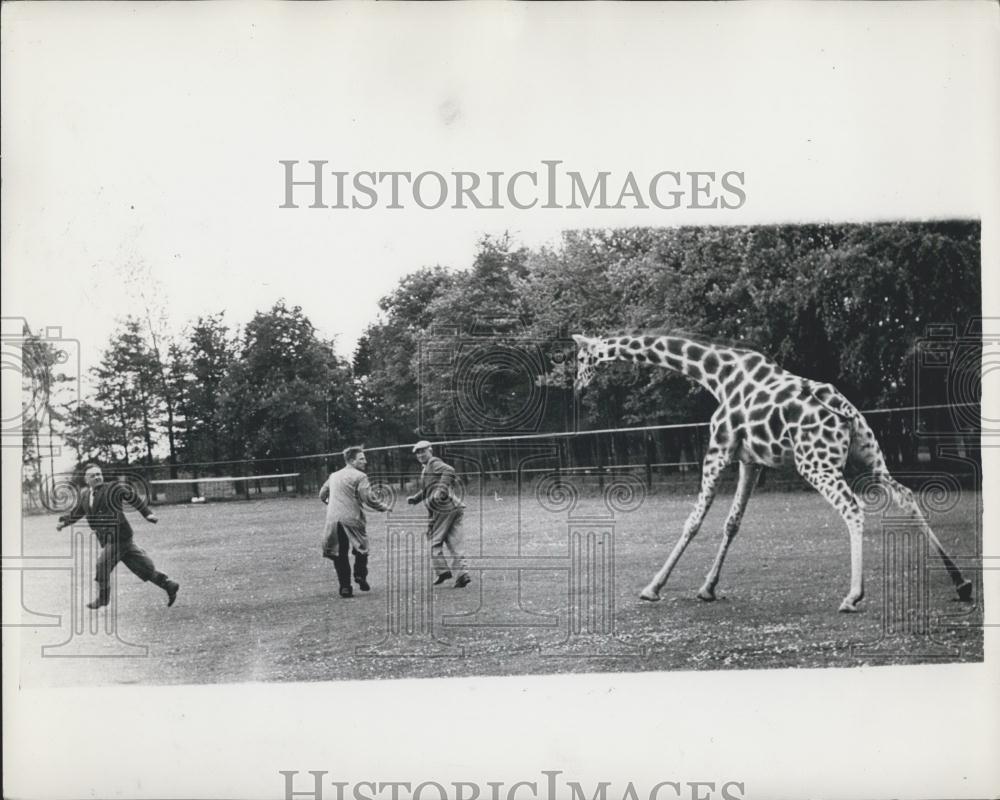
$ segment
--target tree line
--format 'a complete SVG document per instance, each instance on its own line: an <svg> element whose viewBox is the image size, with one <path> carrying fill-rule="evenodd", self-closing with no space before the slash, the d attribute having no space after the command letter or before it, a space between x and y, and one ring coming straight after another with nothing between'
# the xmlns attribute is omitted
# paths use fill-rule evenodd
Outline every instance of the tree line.
<svg viewBox="0 0 1000 800"><path fill-rule="evenodd" d="M466 269L427 266L406 275L379 303L378 317L364 330L351 360L341 358L300 309L281 301L237 327L222 312L194 320L181 336L163 336L137 318L124 319L92 372L93 392L52 422L80 460L97 459L106 464L165 465L176 478L179 464L235 460L280 459L340 449L348 443L391 444L447 435L566 430L568 425L596 429L708 420L715 401L699 387L667 371L620 363L602 368L577 407L572 392L572 332L594 334L624 330L682 330L693 336L757 349L791 371L838 386L859 408L908 406L914 401L918 377L917 346L932 324L954 325L959 334L981 311L979 223L967 221L575 230L564 233L557 244L536 249L519 246L509 235L484 237ZM893 461L914 461L912 415L902 414L875 421ZM658 460L698 455L696 432L645 440ZM573 443L580 461L637 444ZM947 387L940 381L920 391L921 403L949 402ZM527 393L539 407L524 411Z"/></svg>
<svg viewBox="0 0 1000 800"><path fill-rule="evenodd" d="M244 327L233 329L222 312L196 319L182 335L169 341L164 348L154 346L141 321L129 316L112 335L98 365L92 369L93 393L68 414L64 432L65 439L81 460L94 459L110 465L166 465L176 478L178 464L295 457L350 439L356 424L355 391L349 362L335 354L333 342L323 339L301 309L279 301L271 309L257 313Z"/></svg>
<svg viewBox="0 0 1000 800"><path fill-rule="evenodd" d="M471 268L458 273L431 267L411 274L381 304L382 317L362 337L353 365L356 379L363 381L370 402L396 438L405 437L419 423L429 430L465 432L474 420L460 419L463 393L491 406L481 419L508 419L517 376L496 370L488 391L478 390L474 363L459 380L427 363L429 344L445 342L455 329L470 343L477 325L491 330L494 343L528 341L550 359L546 383L549 416L538 420L539 430L565 430L565 408L572 402L570 385L573 348L567 333L601 334L624 330L669 330L759 350L790 371L838 386L860 409L910 407L918 397L922 405L944 404L956 400L940 373L921 376L918 348L930 330L953 329L959 338L981 311L979 223L964 221L585 230L565 232L557 246L532 251L514 246L508 237L483 239ZM603 366L582 400L578 420L581 430L707 421L716 401L698 386L668 371L619 362ZM696 430L645 436L579 437L569 443L569 459L580 464L699 460L702 432ZM891 462L910 464L917 462L912 411L872 417L871 421ZM949 425L946 409L930 419L940 430Z"/></svg>

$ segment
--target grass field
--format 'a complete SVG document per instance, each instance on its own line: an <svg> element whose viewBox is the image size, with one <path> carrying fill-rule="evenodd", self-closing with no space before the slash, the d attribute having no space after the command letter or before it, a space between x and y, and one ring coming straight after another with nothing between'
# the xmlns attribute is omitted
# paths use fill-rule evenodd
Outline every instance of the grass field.
<svg viewBox="0 0 1000 800"><path fill-rule="evenodd" d="M941 502L928 518L942 541L977 583L975 602L961 605L936 560L928 560L926 604L914 590L917 570L887 571L883 564L883 527L880 515L869 514L865 537L866 598L858 615L836 613L849 581L849 546L845 528L833 510L814 492L764 492L753 498L724 568L716 603L702 603L695 596L717 548L729 497L721 495L656 603L640 602L637 595L675 543L694 496L651 495L637 509L611 518L601 496L582 497L574 515L605 518L597 526L614 534L614 587L603 599L613 611L613 638L607 625L589 636L570 637L570 606L599 600L577 576L570 593L567 512L545 510L534 497L498 497L468 498L465 545L469 555L500 557L519 553L525 560L551 558L552 570L472 570L473 585L459 590L448 584L434 589L430 625L435 642L421 641L442 657L359 655L356 649L386 641L388 617L386 517L370 514L372 592L339 599L332 564L319 555L324 506L312 497L158 507L160 523L153 527L135 515L136 540L182 588L177 604L168 610L163 592L118 566L117 635L78 636L70 643L95 648L84 657L42 657L40 647L68 641L72 616L70 572L25 572L23 605L35 612L61 615L61 627L21 628L23 686L288 681L576 672L854 666L864 664L983 660L982 613L976 576L979 496L970 491ZM55 532L55 516L26 518L22 534L26 556L65 556L69 551L69 531ZM883 600L905 598L915 617L909 632L887 637ZM120 641L149 647L145 657L113 657ZM95 584L82 587L87 599ZM851 648L869 642L863 653Z"/></svg>

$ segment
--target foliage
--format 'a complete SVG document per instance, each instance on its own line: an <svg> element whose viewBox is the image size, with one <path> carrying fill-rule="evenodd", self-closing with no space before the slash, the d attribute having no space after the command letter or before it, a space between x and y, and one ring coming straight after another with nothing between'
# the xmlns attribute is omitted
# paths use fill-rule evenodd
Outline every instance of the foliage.
<svg viewBox="0 0 1000 800"><path fill-rule="evenodd" d="M148 464L155 463L154 449L160 437L164 422L163 375L159 359L148 343L138 320L128 317L112 336L99 364L91 370L95 383L92 400L80 403L72 413L66 441L76 450L79 460L98 457L107 462L129 464L139 460Z"/></svg>
<svg viewBox="0 0 1000 800"><path fill-rule="evenodd" d="M561 252L544 252L533 263L528 292L539 318L561 316L580 331L605 332L624 327L676 329L709 339L733 341L759 350L791 370L816 379L835 382L860 406L912 403L913 349L931 322L963 323L980 313L979 228L975 222L687 228L614 232L579 232L565 238ZM595 408L619 409L619 387L625 385L629 398L624 405L633 423L665 420L664 405L689 416L694 409L679 396L666 372L623 366L605 372L591 396Z"/></svg>
<svg viewBox="0 0 1000 800"><path fill-rule="evenodd" d="M79 377L66 374L66 367L62 367L64 355L54 343L33 332L25 325L19 342L22 401L22 410L19 420L22 443L22 488L30 503L35 504L42 499L46 471L50 476L54 473L55 439L65 434L68 414L63 389ZM12 349L18 343L11 343Z"/></svg>
<svg viewBox="0 0 1000 800"><path fill-rule="evenodd" d="M469 270L460 273L427 305L427 322L420 334L418 351L419 435L427 436L436 432L463 435L503 432L503 420L510 419L513 405L514 414L526 387L517 385L523 378L505 356L505 348L516 347L529 331L531 312L524 288L529 273L527 248L515 248L509 234L496 238L487 236L480 240L477 253ZM473 412L465 415L459 409L459 403Z"/></svg>
<svg viewBox="0 0 1000 800"><path fill-rule="evenodd" d="M368 327L358 343L353 363L362 423L361 437L371 443L384 443L411 438L417 427L418 409L418 353L421 334L432 325L434 316L430 308L433 301L449 292L456 282L455 274L440 266L423 268L404 277L394 291L380 300L381 319Z"/></svg>
<svg viewBox="0 0 1000 800"><path fill-rule="evenodd" d="M359 340L351 365L337 357L299 308L280 301L234 332L220 314L199 318L181 340L158 345L154 327L129 318L111 340L95 375L96 392L71 415L65 438L80 453L108 459L153 461L164 430L173 431L181 461L287 457L337 449L352 443L387 444L448 433L498 433L525 395L523 370L498 368L498 353L525 347L541 354L534 382L548 391L546 417L535 421L540 430L564 430L567 420L554 411L572 403L572 333L609 333L624 329L668 329L757 349L798 374L836 384L858 407L905 406L914 402L915 350L931 323L951 323L961 332L981 310L979 223L962 221L919 222L575 230L564 234L557 245L530 250L517 246L509 235L483 238L467 271L426 266L405 276L379 303L379 315ZM602 368L583 399L583 429L706 420L715 402L700 387L669 371L619 363ZM462 418L457 406L471 398L480 405L478 421ZM940 386L921 401L948 402ZM24 458L38 459L27 439Z"/></svg>
<svg viewBox="0 0 1000 800"><path fill-rule="evenodd" d="M180 432L180 450L184 462L219 461L229 454L226 421L220 413L220 405L227 376L236 358L237 344L225 322L223 313L198 318L187 332L185 342L171 348L169 375L182 420Z"/></svg>
<svg viewBox="0 0 1000 800"><path fill-rule="evenodd" d="M233 458L283 458L312 453L353 436L357 421L349 365L335 355L332 342L321 340L300 307L289 308L280 300L267 312L258 312L243 331L238 356L231 364L221 387L219 419L225 422Z"/></svg>

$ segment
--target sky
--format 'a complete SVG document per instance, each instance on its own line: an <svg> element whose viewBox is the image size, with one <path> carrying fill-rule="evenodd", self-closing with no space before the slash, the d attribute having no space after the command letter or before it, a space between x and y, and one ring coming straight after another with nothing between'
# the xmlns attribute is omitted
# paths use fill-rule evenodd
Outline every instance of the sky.
<svg viewBox="0 0 1000 800"><path fill-rule="evenodd" d="M730 8L505 6L421 7L206 4L179 7L154 3L132 6L96 4L83 15L62 4L16 4L3 9L3 314L28 319L32 327L61 326L64 337L79 341L84 369L94 364L120 316L141 311L121 276L136 267L152 276L149 288L174 332L198 316L222 310L237 325L281 298L299 306L346 357L398 278L424 265L470 266L479 237L509 230L517 242L533 247L557 242L562 230L579 227L978 215L997 152L979 119L998 103L981 79L999 71L982 7L967 6L945 15L933 4L912 6L904 16L886 7L869 9L756 4ZM327 160L331 170L539 171L542 159L560 159L565 169L647 177L664 170L742 171L747 199L739 210L371 209L285 209L282 161Z"/></svg>

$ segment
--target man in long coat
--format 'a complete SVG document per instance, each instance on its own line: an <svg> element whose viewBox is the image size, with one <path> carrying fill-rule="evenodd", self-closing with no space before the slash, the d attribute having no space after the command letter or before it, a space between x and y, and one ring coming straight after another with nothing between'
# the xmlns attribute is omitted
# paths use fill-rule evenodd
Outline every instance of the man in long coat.
<svg viewBox="0 0 1000 800"><path fill-rule="evenodd" d="M365 470L368 461L362 447L354 446L344 450L345 467L331 474L320 490L319 499L327 505L326 520L324 534L323 555L333 561L338 579L340 597L352 598L350 551L354 554L353 578L362 591L370 591L370 586L367 581L369 551L364 506L382 512L390 510L373 493Z"/></svg>

